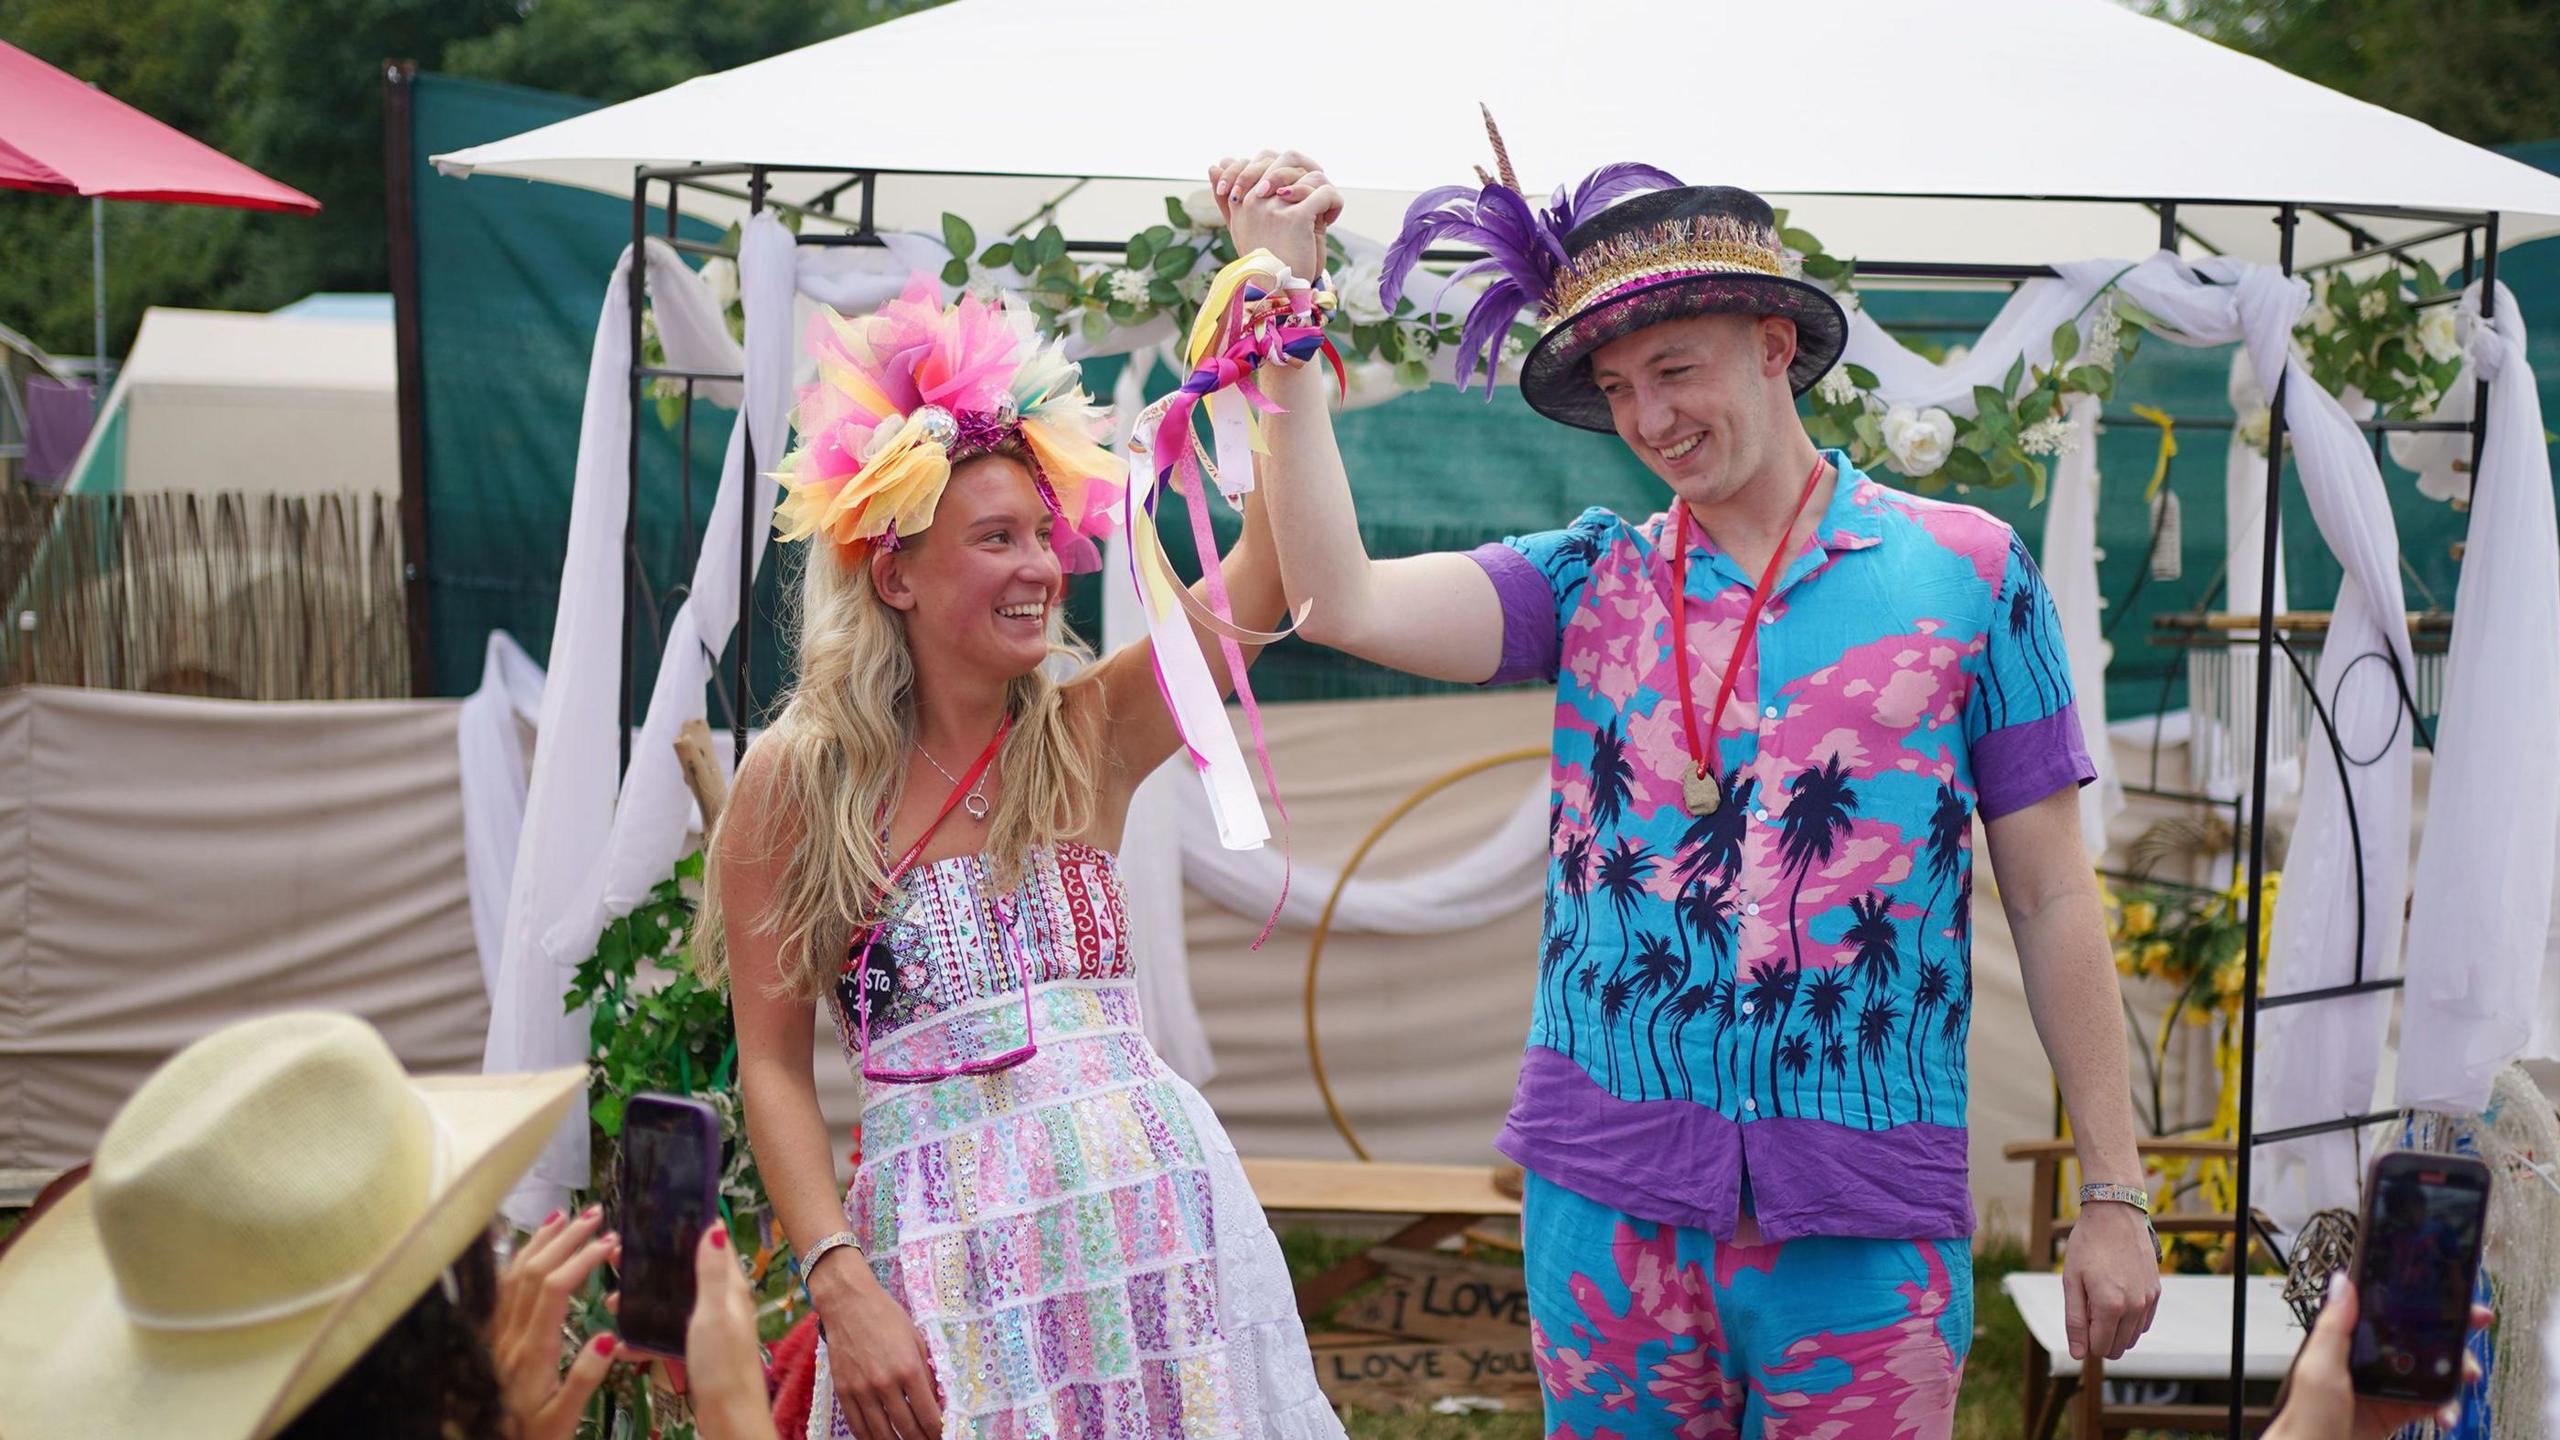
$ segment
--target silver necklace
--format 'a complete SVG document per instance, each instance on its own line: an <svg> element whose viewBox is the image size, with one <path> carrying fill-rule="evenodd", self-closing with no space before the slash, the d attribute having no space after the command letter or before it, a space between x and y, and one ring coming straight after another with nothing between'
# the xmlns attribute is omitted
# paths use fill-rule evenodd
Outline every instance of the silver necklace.
<svg viewBox="0 0 2560 1440"><path fill-rule="evenodd" d="M984 823L991 807L983 794L984 774L963 800L962 807L974 821ZM910 741L914 749L957 790L961 779L945 768L918 742Z"/></svg>

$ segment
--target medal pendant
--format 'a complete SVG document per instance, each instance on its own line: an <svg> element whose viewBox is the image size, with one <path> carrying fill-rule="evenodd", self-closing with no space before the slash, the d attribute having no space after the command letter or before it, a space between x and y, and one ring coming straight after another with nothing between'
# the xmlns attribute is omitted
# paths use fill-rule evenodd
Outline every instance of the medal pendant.
<svg viewBox="0 0 2560 1440"><path fill-rule="evenodd" d="M1720 785L1713 776L1701 774L1693 767L1684 771L1682 786L1682 801L1684 809L1693 816L1706 816L1714 813L1720 805Z"/></svg>

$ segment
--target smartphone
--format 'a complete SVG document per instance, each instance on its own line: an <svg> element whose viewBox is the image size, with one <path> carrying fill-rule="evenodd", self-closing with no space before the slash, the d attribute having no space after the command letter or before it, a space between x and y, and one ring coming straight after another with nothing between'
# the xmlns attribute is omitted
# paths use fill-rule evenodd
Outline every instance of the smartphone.
<svg viewBox="0 0 2560 1440"><path fill-rule="evenodd" d="M2488 1167L2472 1157L2399 1149L2378 1155L2369 1174L2352 1273L2359 1298L2358 1320L2349 1355L2353 1385L2358 1394L2434 1405L2453 1399L2463 1384L2463 1361L2482 1252L2490 1184Z"/></svg>
<svg viewBox="0 0 2560 1440"><path fill-rule="evenodd" d="M683 1097L648 1093L633 1096L626 1107L621 1144L621 1255L617 1330L624 1343L651 1354L681 1359L695 1295L695 1245L717 1215L717 1189L722 1167L722 1144L718 1117L704 1102Z"/></svg>

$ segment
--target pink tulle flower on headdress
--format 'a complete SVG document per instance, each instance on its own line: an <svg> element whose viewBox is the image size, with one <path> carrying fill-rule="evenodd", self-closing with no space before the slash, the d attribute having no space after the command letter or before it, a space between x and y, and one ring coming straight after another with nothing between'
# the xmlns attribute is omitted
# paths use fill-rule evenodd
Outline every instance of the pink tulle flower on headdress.
<svg viewBox="0 0 2560 1440"><path fill-rule="evenodd" d="M935 279L920 275L901 296L867 317L848 318L823 307L810 328L806 346L817 360L817 379L802 390L794 420L798 440L776 476L786 494L775 511L778 538L788 541L822 535L853 556L929 528L954 462L1019 437L1033 456L1035 484L1060 521L1056 544L1069 571L1097 568L1097 542L1118 526L1126 479L1122 461L1099 442L1108 414L1082 391L1079 372L1058 343L1039 344L1031 315L1016 302L966 296L945 308Z"/></svg>

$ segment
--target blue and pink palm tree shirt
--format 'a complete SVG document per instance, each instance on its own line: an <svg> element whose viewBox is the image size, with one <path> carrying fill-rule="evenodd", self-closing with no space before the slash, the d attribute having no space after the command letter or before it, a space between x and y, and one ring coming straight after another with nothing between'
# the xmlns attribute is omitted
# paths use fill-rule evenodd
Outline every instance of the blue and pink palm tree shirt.
<svg viewBox="0 0 2560 1440"><path fill-rule="evenodd" d="M1746 1184L1763 1237L1955 1238L1973 1232L1965 1136L1973 816L1995 818L2092 779L2054 607L2031 557L2010 526L1981 511L1879 486L1830 451L1839 478L1810 548L1784 571L1719 726L1720 806L1694 818L1679 803L1687 754L1670 643L1673 527L1666 511L1638 524L1596 507L1567 528L1514 538L1472 552L1494 581L1506 614L1501 684L1554 679L1550 879L1535 1012L1516 1096L1498 1147L1542 1177L1643 1219L1734 1237ZM1703 725L1757 578L1701 537L1689 563L1690 682Z"/></svg>

